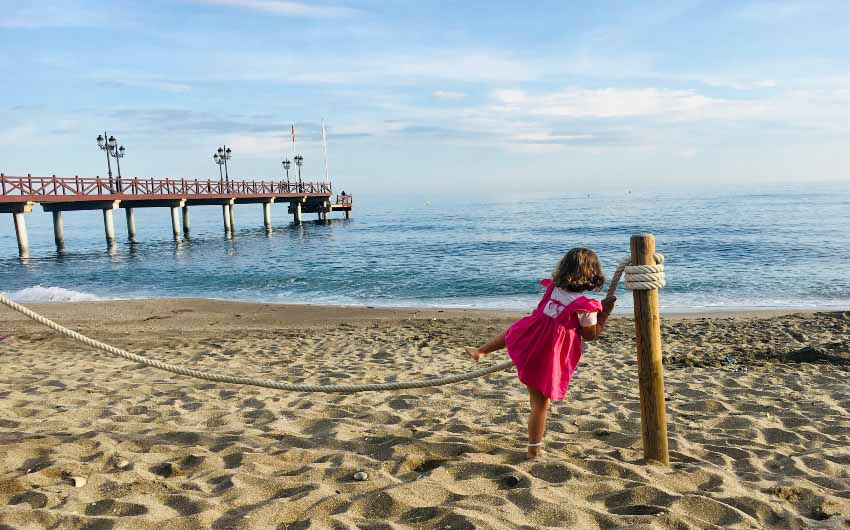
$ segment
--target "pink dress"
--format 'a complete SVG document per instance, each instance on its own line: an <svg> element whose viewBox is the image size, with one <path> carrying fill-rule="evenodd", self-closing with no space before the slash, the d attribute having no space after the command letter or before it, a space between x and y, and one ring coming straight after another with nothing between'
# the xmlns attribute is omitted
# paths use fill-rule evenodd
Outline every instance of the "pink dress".
<svg viewBox="0 0 850 530"><path fill-rule="evenodd" d="M545 396L555 401L562 400L566 393L571 377L579 362L582 352L582 345L577 312L591 313L601 311L602 307L599 301L581 295L566 306L552 298L554 287L550 279L540 281L548 289L534 312L513 324L506 333L505 339L508 352L517 370L520 381L528 386L538 390Z"/></svg>

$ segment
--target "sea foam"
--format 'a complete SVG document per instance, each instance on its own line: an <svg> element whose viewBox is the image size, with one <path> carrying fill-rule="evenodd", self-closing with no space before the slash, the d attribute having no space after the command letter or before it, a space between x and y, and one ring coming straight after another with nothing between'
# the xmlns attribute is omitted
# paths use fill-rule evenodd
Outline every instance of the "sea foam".
<svg viewBox="0 0 850 530"><path fill-rule="evenodd" d="M57 287L36 285L21 290L5 293L8 297L15 301L23 303L42 302L63 302L96 301L103 299L93 294Z"/></svg>

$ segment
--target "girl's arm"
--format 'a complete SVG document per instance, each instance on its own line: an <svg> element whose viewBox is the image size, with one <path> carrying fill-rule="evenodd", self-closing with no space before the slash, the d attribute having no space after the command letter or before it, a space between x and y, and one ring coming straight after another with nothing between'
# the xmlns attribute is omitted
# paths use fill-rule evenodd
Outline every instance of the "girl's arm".
<svg viewBox="0 0 850 530"><path fill-rule="evenodd" d="M582 326L580 330L582 339L586 341L591 341L597 339L601 334L614 307L616 301L616 297L611 298L607 298L602 302L603 306L603 310L598 313L596 325L586 326Z"/></svg>

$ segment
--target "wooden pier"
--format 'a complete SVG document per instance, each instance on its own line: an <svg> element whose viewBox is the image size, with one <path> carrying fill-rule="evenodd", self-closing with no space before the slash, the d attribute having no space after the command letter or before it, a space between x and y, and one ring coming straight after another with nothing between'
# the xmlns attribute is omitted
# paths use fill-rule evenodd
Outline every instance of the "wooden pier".
<svg viewBox="0 0 850 530"><path fill-rule="evenodd" d="M352 207L352 195L338 194L334 199L331 183L303 183L283 181L233 181L186 179L130 179L103 178L10 176L0 175L0 212L13 214L20 256L28 255L28 242L25 217L37 203L53 215L54 237L58 249L64 246L62 211L89 210L102 210L105 235L108 244L113 245L115 241L113 209L124 208L127 221L128 238L134 241L136 230L134 208L156 207L169 208L174 238L179 238L181 233L188 236L190 231L189 206L218 205L222 207L224 231L231 234L235 228L234 209L236 204L261 204L264 227L271 228L271 206L276 203L286 203L295 224L300 224L304 214L316 213L319 221L327 222L332 212L342 212L346 220L350 218Z"/></svg>

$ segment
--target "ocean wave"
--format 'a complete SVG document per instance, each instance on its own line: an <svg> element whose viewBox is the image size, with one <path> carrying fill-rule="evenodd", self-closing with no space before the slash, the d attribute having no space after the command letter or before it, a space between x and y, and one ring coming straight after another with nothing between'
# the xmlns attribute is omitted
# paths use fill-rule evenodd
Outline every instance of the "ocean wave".
<svg viewBox="0 0 850 530"><path fill-rule="evenodd" d="M42 302L65 302L96 301L104 299L93 294L57 287L37 285L7 293L5 293L8 297L15 301L23 303Z"/></svg>

